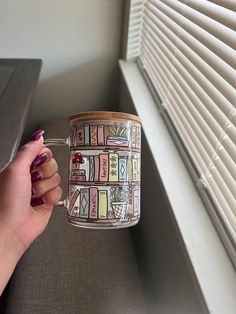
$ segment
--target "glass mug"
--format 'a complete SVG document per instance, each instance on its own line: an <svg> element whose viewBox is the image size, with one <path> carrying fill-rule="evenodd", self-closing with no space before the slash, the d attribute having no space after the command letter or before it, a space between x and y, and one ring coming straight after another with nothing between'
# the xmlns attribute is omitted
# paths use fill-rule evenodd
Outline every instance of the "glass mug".
<svg viewBox="0 0 236 314"><path fill-rule="evenodd" d="M67 199L58 204L66 207L68 219L69 223L78 227L104 229L128 227L135 225L139 221L140 215L140 182L141 150L141 121L139 117L126 113L101 111L99 112L87 112L75 114L69 117L70 135L68 139L45 139L45 146L54 145L67 145L70 150L69 167L68 190Z"/></svg>

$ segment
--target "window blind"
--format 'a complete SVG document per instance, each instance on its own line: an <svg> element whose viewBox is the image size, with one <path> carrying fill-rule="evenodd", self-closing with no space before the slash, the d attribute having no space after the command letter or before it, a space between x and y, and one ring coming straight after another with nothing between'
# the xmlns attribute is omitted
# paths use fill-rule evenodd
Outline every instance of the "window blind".
<svg viewBox="0 0 236 314"><path fill-rule="evenodd" d="M127 59L136 59L150 81L161 100L163 113L170 121L186 149L198 176L198 181L204 189L214 208L214 215L217 215L222 235L222 230L231 255L235 258L236 246L236 202L235 198L236 188L236 97L236 74L235 70L236 60L235 50L236 46L236 0L210 0L145 0L141 1L131 0L128 32L127 51L126 55Z"/></svg>

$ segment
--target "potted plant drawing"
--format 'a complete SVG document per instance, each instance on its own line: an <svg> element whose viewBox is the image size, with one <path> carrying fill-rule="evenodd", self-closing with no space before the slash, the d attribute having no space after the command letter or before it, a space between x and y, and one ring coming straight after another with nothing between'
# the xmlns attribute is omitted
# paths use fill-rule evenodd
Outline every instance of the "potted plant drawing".
<svg viewBox="0 0 236 314"><path fill-rule="evenodd" d="M113 125L108 128L108 132L109 134L107 137L107 145L116 146L128 146L127 129L122 123L119 124L115 122Z"/></svg>
<svg viewBox="0 0 236 314"><path fill-rule="evenodd" d="M112 187L111 189L111 193L110 197L111 205L114 217L117 219L125 219L127 212L128 203L130 202L130 195L129 188L127 187Z"/></svg>

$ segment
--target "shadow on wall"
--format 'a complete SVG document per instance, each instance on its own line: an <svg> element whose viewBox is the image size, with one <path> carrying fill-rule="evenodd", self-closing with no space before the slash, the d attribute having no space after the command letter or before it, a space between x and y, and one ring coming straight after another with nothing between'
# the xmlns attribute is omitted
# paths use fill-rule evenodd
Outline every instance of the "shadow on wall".
<svg viewBox="0 0 236 314"><path fill-rule="evenodd" d="M131 233L133 240L135 251L148 309L150 314L159 313L190 314L197 314L208 313L192 270L185 253L182 240L180 237L165 190L162 184L155 162L144 134L142 134L142 178L141 189L142 193L141 208L141 218L139 224L131 229ZM131 113L136 114L130 95L123 80L121 80L119 106L119 110Z"/></svg>
<svg viewBox="0 0 236 314"><path fill-rule="evenodd" d="M144 135L142 138L142 199L141 203L142 209L142 214L140 222L132 231L136 254L143 283L146 297L150 309L150 313L170 313L181 314L186 313L197 314L204 313L202 301L200 300L195 280L191 275L192 270L189 267L175 223L171 213L171 209L157 169L148 145Z"/></svg>
<svg viewBox="0 0 236 314"><path fill-rule="evenodd" d="M119 79L119 74L118 65L111 61L105 56L73 67L57 75L39 82L35 93L33 99L28 125L24 135L24 139L28 138L31 133L45 120L56 118L68 117L72 114L77 112L99 110L116 110L117 106ZM103 71L105 67L107 71Z"/></svg>

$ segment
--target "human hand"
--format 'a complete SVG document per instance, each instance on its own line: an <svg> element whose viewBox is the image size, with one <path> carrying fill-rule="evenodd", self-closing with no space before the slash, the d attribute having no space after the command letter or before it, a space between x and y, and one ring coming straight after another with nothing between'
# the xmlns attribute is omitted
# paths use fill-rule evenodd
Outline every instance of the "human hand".
<svg viewBox="0 0 236 314"><path fill-rule="evenodd" d="M62 192L60 186L60 178L57 172L58 168L56 161L52 157L52 152L47 148L43 146L43 130L36 131L30 141L20 149L12 162L0 172L0 241L4 236L4 232L10 237L14 238L15 245L18 244L17 255L21 255L24 251L38 235L42 233L46 226L50 218L53 206L60 200Z"/></svg>

